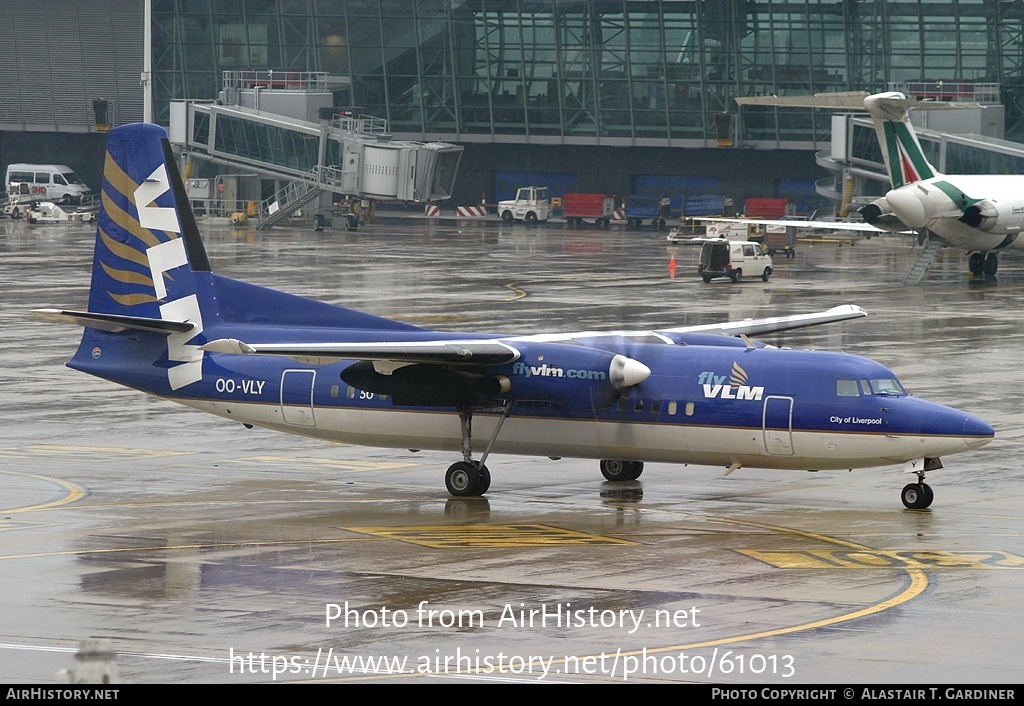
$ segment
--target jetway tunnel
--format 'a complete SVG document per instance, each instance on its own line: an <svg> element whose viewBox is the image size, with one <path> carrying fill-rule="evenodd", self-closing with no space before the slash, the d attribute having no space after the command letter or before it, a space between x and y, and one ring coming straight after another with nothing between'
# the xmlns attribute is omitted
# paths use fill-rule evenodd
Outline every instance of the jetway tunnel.
<svg viewBox="0 0 1024 706"><path fill-rule="evenodd" d="M225 72L224 87L219 101L177 101L171 104L170 138L173 145L193 159L203 159L227 166L251 171L286 184L257 207L258 227L268 227L318 198L318 215L337 194L363 201L380 199L424 203L450 199L464 147L442 142L427 143L392 139L384 119L360 115L333 106L334 94L328 90L326 74L303 72L240 71Z"/></svg>

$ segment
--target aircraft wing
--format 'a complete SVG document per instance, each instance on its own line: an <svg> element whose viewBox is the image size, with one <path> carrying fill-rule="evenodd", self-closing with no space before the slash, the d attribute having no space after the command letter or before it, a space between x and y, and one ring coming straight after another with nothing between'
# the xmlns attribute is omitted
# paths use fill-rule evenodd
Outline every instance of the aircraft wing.
<svg viewBox="0 0 1024 706"><path fill-rule="evenodd" d="M492 339L418 341L408 342L278 343L250 344L230 337L211 341L199 347L204 351L233 354L284 356L300 362L318 365L345 359L371 361L380 369L412 364L458 365L488 366L514 362L522 356L514 346ZM739 336L757 335L859 318L868 315L860 306L841 305L822 312L664 329L653 331L595 331L549 334L537 334L511 338L512 341L562 343L575 339L608 338L629 338L638 343L644 338L657 339L662 343L672 343L667 334L706 333Z"/></svg>
<svg viewBox="0 0 1024 706"><path fill-rule="evenodd" d="M914 234L913 230L895 231L881 229L863 221L829 221L791 220L781 219L777 220L749 218L693 217L689 220L700 221L740 223L744 224L790 226L801 229L866 232L877 234L890 234L894 232L900 232L910 234Z"/></svg>
<svg viewBox="0 0 1024 706"><path fill-rule="evenodd" d="M748 319L741 321L658 330L665 333L718 333L735 336L763 334L863 317L868 314L861 307L853 305L841 305L822 312L756 319Z"/></svg>
<svg viewBox="0 0 1024 706"><path fill-rule="evenodd" d="M251 355L271 355L287 357L303 363L322 364L345 359L373 361L386 361L403 364L486 365L496 365L516 361L520 356L520 352L511 346L494 340L452 340L396 342L318 343L281 343L249 344L237 339L216 339L200 347L204 351Z"/></svg>

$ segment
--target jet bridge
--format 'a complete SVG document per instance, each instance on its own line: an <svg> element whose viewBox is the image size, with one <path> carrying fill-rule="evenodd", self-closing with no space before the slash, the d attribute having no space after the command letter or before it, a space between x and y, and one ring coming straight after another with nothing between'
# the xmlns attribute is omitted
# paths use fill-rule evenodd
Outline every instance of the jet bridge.
<svg viewBox="0 0 1024 706"><path fill-rule="evenodd" d="M384 119L354 114L333 107L334 94L328 90L328 75L319 72L227 71L219 101L178 101L171 103L171 142L191 156L231 167L258 172L262 176L288 182L286 186L258 206L258 228L267 228L318 198L317 223L322 223L322 214L339 195L361 200L385 199L412 202L431 202L450 198L463 148L449 143L425 143L392 139Z"/></svg>

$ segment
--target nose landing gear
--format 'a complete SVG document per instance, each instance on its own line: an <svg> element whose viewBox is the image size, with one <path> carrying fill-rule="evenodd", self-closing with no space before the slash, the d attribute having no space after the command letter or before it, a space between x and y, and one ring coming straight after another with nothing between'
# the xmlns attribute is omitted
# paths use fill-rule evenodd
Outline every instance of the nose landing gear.
<svg viewBox="0 0 1024 706"><path fill-rule="evenodd" d="M916 473L919 482L907 484L903 489L901 493L901 499L904 505L909 509L924 509L928 507L932 504L934 497L934 493L930 486L924 482L925 474L923 470Z"/></svg>

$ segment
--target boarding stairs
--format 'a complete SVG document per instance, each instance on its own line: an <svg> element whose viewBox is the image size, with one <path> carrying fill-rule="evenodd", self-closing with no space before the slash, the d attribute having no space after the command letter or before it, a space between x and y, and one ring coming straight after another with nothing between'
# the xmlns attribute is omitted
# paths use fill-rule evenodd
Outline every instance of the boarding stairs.
<svg viewBox="0 0 1024 706"><path fill-rule="evenodd" d="M926 230L926 239L917 259L912 266L904 282L907 285L917 285L922 281L928 269L935 260L943 246L943 241Z"/></svg>
<svg viewBox="0 0 1024 706"><path fill-rule="evenodd" d="M257 229L267 229L293 214L301 208L316 199L322 194L329 191L342 191L343 171L338 167L318 165L301 177L289 183L272 196L259 204L257 208Z"/></svg>

